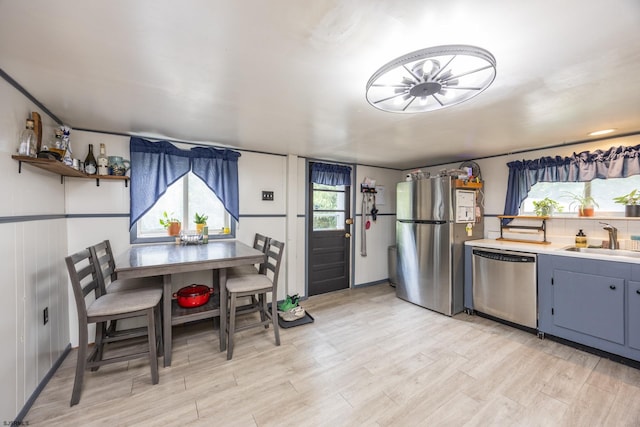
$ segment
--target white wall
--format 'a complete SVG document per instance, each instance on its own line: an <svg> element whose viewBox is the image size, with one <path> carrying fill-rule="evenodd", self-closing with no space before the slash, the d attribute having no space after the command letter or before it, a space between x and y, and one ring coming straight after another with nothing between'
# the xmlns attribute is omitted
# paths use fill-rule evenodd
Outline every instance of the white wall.
<svg viewBox="0 0 640 427"><path fill-rule="evenodd" d="M485 237L492 238L499 237L499 223L495 215L503 215L507 188L508 172L507 163L516 160L529 160L547 156L567 156L585 151L606 150L612 147L623 146L635 146L640 144L640 136L636 136L616 138L598 141L515 154L499 156L486 159L480 159L476 161L480 167L484 183L485 205L485 213L494 216L485 218ZM608 238L608 234L599 222L606 218L597 215L593 218L557 216L547 222L549 240L566 241L570 242L579 229L583 229L589 240L589 244L596 244ZM630 235L640 235L640 220L621 217L609 217L605 220L619 229L619 239L628 239ZM443 169L459 168L460 163L431 167L425 167L421 170L436 174Z"/></svg>
<svg viewBox="0 0 640 427"><path fill-rule="evenodd" d="M0 210L0 277L3 295L0 301L0 340L4 349L0 354L0 380L3 385L0 390L0 420L12 421L54 363L60 356L69 342L67 287L67 275L63 257L67 255L66 230L66 219L60 218L29 220L28 215L64 215L65 186L60 183L60 177L27 165L22 165L22 173L18 174L18 162L10 158L16 152L19 135L32 111L38 111L43 121L43 134L53 135L54 122L19 92L4 81L0 79L0 181L3 189ZM43 325L43 311L46 306L49 311L49 323Z"/></svg>
<svg viewBox="0 0 640 427"><path fill-rule="evenodd" d="M388 247L395 244L396 184L402 180L404 175L401 171L367 166L357 166L355 172L355 184L353 190L356 194L356 202L354 208L357 215L353 231L352 243L355 247L354 255L355 275L354 286L379 282L389 278L388 267ZM376 196L376 206L379 211L376 222L369 216L370 212L366 212L368 216L364 219L362 215L362 195L360 191L360 185L366 177L376 180L376 187L383 187L383 201L380 196ZM363 220L369 220L371 225L369 230L366 230L366 256L362 256L362 224Z"/></svg>

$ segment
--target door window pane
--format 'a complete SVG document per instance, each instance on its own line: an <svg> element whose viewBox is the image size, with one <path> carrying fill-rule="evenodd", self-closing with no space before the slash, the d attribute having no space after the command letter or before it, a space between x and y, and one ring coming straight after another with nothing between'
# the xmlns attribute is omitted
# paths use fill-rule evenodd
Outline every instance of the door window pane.
<svg viewBox="0 0 640 427"><path fill-rule="evenodd" d="M345 186L332 186L317 184L313 183L313 231L344 229L345 219Z"/></svg>

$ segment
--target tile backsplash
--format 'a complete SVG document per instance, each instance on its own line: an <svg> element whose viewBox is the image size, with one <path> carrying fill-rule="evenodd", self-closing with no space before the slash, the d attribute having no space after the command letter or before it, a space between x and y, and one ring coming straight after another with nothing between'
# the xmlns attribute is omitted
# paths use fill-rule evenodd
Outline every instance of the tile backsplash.
<svg viewBox="0 0 640 427"><path fill-rule="evenodd" d="M612 217L564 217L561 216L548 219L546 223L547 229L547 240L553 243L563 243L570 244L574 242L575 236L581 228L586 235L588 245L593 245L598 246L604 241L608 241L608 233L600 222L604 222L610 224L618 229L618 240L620 244L620 248L630 248L630 235L640 236L640 218ZM500 237L500 229L498 217L485 217L485 237L490 239Z"/></svg>

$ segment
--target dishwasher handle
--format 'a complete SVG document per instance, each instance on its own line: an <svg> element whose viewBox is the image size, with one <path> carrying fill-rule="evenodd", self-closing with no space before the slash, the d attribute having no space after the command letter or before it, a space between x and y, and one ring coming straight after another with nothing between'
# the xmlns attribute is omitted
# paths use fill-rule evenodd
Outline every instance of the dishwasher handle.
<svg viewBox="0 0 640 427"><path fill-rule="evenodd" d="M531 254L519 254L511 252L509 253L497 252L474 249L472 255L481 257L498 261L506 262L529 263L535 263L536 259L535 255Z"/></svg>

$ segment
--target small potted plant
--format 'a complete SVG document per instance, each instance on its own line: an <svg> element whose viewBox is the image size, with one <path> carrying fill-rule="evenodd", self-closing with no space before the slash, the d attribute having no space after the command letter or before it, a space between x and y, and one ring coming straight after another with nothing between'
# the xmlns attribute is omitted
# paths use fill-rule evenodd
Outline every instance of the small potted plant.
<svg viewBox="0 0 640 427"><path fill-rule="evenodd" d="M625 195L613 198L613 202L625 205L625 217L640 217L640 194L636 188L629 193Z"/></svg>
<svg viewBox="0 0 640 427"><path fill-rule="evenodd" d="M567 198L573 199L569 206L570 210L575 205L578 209L578 215L582 217L593 217L595 213L595 207L599 207L598 203L595 200L592 196L588 196L583 194L579 194L567 192Z"/></svg>
<svg viewBox="0 0 640 427"><path fill-rule="evenodd" d="M203 214L204 215L201 215L196 212L195 214L194 221L196 225L196 230L198 234L202 234L203 230L207 223L206 222L208 218L208 216Z"/></svg>
<svg viewBox="0 0 640 427"><path fill-rule="evenodd" d="M559 203L552 199L545 197L544 199L537 201L533 201L534 211L537 216L551 216L554 211L558 212L562 212L563 208Z"/></svg>
<svg viewBox="0 0 640 427"><path fill-rule="evenodd" d="M172 212L170 216L165 210L162 216L159 221L162 226L167 230L169 236L179 236L181 228L181 223L178 219L173 216Z"/></svg>

